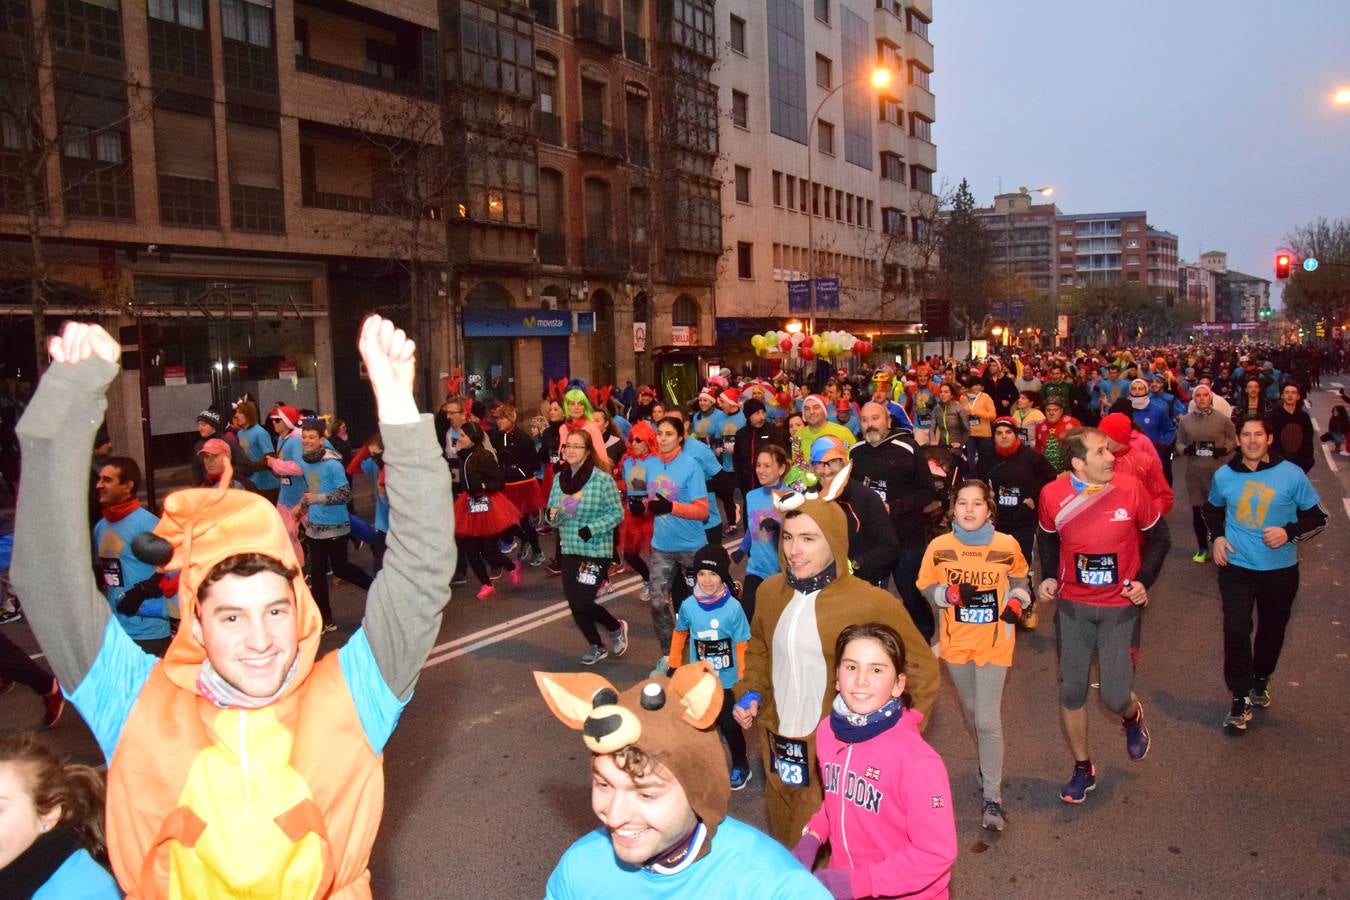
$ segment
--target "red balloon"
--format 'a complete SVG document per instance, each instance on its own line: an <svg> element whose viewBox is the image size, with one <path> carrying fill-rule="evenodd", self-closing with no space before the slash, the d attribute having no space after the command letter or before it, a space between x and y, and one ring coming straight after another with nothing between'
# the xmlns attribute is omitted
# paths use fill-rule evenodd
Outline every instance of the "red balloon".
<svg viewBox="0 0 1350 900"><path fill-rule="evenodd" d="M863 341L863 349L862 351L863 355L870 355L873 351L873 345L871 341Z"/></svg>
<svg viewBox="0 0 1350 900"><path fill-rule="evenodd" d="M851 349L855 355L861 355L863 352L864 342L861 340L855 340Z"/></svg>
<svg viewBox="0 0 1350 900"><path fill-rule="evenodd" d="M779 346L783 352L787 352L791 349L792 345L790 338L785 337L780 341Z"/></svg>
<svg viewBox="0 0 1350 900"><path fill-rule="evenodd" d="M810 361L814 359L815 355L814 351L805 345L805 341L803 341L803 345L799 349L799 356L804 361Z"/></svg>
<svg viewBox="0 0 1350 900"><path fill-rule="evenodd" d="M809 334L804 336L800 344L800 349L810 349L813 345L813 337Z"/></svg>

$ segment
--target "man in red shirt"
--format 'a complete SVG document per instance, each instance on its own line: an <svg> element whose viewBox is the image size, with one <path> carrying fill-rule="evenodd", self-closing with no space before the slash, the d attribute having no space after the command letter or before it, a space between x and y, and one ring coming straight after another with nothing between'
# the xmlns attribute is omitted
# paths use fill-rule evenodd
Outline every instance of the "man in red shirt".
<svg viewBox="0 0 1350 900"><path fill-rule="evenodd" d="M1058 598L1056 621L1060 655L1060 713L1066 740L1075 760L1074 774L1061 791L1061 800L1080 804L1095 786L1095 770L1089 754L1086 704L1094 649L1100 664L1100 697L1107 707L1122 717L1130 759L1141 761L1149 750L1150 737L1138 699L1132 690L1131 641L1140 612L1149 600L1147 588L1155 582L1171 542L1167 527L1149 493L1133 475L1117 470L1104 433L1090 427L1066 432L1061 445L1070 468L1042 490L1038 504L1040 560L1044 577L1038 589L1042 602Z"/></svg>

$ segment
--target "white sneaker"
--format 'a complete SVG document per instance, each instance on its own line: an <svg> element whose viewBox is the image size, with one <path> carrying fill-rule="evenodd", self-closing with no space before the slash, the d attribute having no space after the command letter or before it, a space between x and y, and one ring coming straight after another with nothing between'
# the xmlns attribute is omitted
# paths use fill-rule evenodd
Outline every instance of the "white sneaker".
<svg viewBox="0 0 1350 900"><path fill-rule="evenodd" d="M639 599L644 602L650 601L650 586L648 582L644 581L639 593Z"/></svg>

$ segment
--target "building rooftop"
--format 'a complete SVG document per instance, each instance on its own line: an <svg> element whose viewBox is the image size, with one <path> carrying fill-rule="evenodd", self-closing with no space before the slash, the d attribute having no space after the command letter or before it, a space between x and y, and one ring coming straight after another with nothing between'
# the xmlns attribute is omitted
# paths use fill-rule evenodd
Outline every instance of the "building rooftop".
<svg viewBox="0 0 1350 900"><path fill-rule="evenodd" d="M1113 218L1136 217L1146 216L1148 214L1143 210L1136 210L1133 211L1068 214L1062 214L1057 217L1060 220L1103 219Z"/></svg>
<svg viewBox="0 0 1350 900"><path fill-rule="evenodd" d="M1150 227L1147 232L1148 236L1166 237L1174 240L1178 240L1178 236L1175 234L1161 229L1157 229Z"/></svg>
<svg viewBox="0 0 1350 900"><path fill-rule="evenodd" d="M1240 281L1263 282L1270 285L1271 280L1229 269L1227 272L1227 278L1230 282L1235 281Z"/></svg>

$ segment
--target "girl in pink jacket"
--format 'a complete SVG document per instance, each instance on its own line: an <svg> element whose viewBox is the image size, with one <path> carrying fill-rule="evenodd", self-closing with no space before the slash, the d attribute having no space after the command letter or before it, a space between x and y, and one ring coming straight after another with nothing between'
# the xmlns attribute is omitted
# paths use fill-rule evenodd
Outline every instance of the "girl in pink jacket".
<svg viewBox="0 0 1350 900"><path fill-rule="evenodd" d="M835 898L893 897L946 898L957 845L948 774L940 757L919 735L920 712L913 710L905 690L905 657L903 641L891 627L879 623L853 624L841 633L836 644L836 695L830 715L819 724L815 737L825 801L806 827L792 854L810 869L822 845L830 845L830 866L814 873Z"/></svg>

